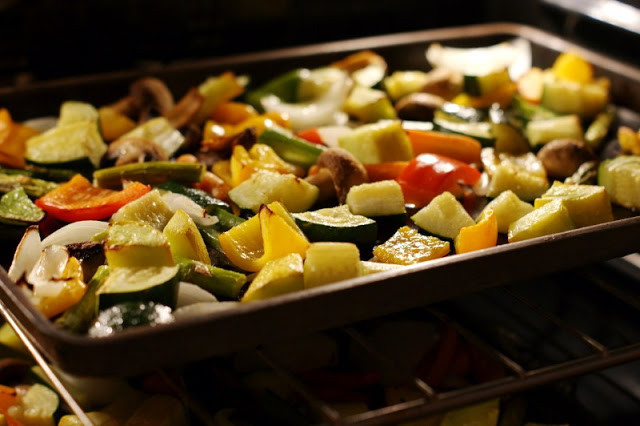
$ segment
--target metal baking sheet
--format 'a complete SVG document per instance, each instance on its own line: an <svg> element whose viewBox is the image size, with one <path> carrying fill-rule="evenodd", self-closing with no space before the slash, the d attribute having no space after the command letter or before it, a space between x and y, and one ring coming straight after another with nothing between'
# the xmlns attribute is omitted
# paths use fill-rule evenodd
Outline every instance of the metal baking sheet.
<svg viewBox="0 0 640 426"><path fill-rule="evenodd" d="M11 316L52 363L68 372L83 375L124 375L205 358L393 312L433 303L486 288L626 255L640 250L640 216L624 212L613 222L465 254L455 255L393 271L357 278L256 303L242 304L236 308L185 319L163 326L134 328L106 338L92 338L60 330L35 310L25 296L0 268L0 302L5 313ZM160 69L107 74L39 84L23 88L0 88L0 99L18 120L55 113L63 100L80 99L97 104L114 102L114 94L125 93L130 82L139 76L151 74L163 79L175 93L182 93L209 75L229 69L264 79L299 66L318 67L362 49L373 49L387 59L391 70L428 69L424 53L430 43L437 41L447 45L473 47L491 44L516 37L523 37L531 42L534 66L549 67L560 51L576 50L594 64L597 74L611 79L613 100L620 108L619 120L636 128L640 125L640 85L640 70L589 51L555 36L530 27L513 24L491 24L388 35L174 65Z"/></svg>

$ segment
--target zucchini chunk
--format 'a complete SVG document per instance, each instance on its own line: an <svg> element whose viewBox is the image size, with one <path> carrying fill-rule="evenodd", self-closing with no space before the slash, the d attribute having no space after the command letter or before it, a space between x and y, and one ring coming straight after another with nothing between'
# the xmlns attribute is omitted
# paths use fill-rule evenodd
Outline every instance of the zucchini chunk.
<svg viewBox="0 0 640 426"><path fill-rule="evenodd" d="M364 216L351 213L347 204L341 206L300 213L296 213L292 214L297 224L311 242L324 241L347 242L353 242L357 244L371 244L375 241L377 233L377 222Z"/></svg>
<svg viewBox="0 0 640 426"><path fill-rule="evenodd" d="M339 146L350 152L357 159L364 164L379 163L393 161L409 161L413 156L411 142L403 129L400 121L396 120L383 120L376 123L363 125L342 136L338 140Z"/></svg>
<svg viewBox="0 0 640 426"><path fill-rule="evenodd" d="M311 244L306 253L306 259L304 263L304 288L310 288L348 279L361 275L360 270L360 256L358 248L353 243L335 242L318 242Z"/></svg>
<svg viewBox="0 0 640 426"><path fill-rule="evenodd" d="M536 209L556 199L561 199L568 210L572 220L577 227L588 226L608 222L614 220L611 203L604 187L595 185L582 185L564 184L556 180L547 192L533 202Z"/></svg>
<svg viewBox="0 0 640 426"><path fill-rule="evenodd" d="M138 302L146 302L150 301L174 308L177 302L179 269L178 265L173 266L121 267L111 268L105 282L97 291L100 310L122 303L133 301Z"/></svg>
<svg viewBox="0 0 640 426"><path fill-rule="evenodd" d="M463 227L473 226L475 223L471 217L451 192L444 192L433 199L428 205L424 207L411 217L415 224L427 232L449 239L454 239Z"/></svg>
<svg viewBox="0 0 640 426"><path fill-rule="evenodd" d="M403 214L406 212L402 190L399 184L393 180L384 180L382 181L361 184L351 187L346 198L346 203L353 214L369 217L387 216Z"/></svg>
<svg viewBox="0 0 640 426"><path fill-rule="evenodd" d="M622 156L603 161L599 166L598 175L598 184L604 187L613 202L627 208L634 209L640 209L640 157L636 156Z"/></svg>
<svg viewBox="0 0 640 426"><path fill-rule="evenodd" d="M522 241L528 239L576 229L568 210L561 199L555 199L550 202L533 211L514 222L509 226L508 235L508 242Z"/></svg>

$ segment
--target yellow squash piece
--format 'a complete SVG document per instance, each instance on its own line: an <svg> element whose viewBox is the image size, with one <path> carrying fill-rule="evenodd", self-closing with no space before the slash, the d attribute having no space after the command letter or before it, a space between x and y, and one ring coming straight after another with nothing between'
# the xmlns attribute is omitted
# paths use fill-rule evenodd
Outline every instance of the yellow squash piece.
<svg viewBox="0 0 640 426"><path fill-rule="evenodd" d="M319 286L356 277L361 275L360 255L356 244L345 242L318 242L312 244L308 249L306 255L306 260L304 264L304 288L310 288Z"/></svg>
<svg viewBox="0 0 640 426"><path fill-rule="evenodd" d="M441 240L435 237L422 235L416 230L405 226L398 229L394 235L384 243L375 247L373 253L377 261L385 263L390 263L404 265L409 265L425 261L442 257L448 254L450 250L450 246L449 242Z"/></svg>
<svg viewBox="0 0 640 426"><path fill-rule="evenodd" d="M561 199L568 210L572 220L577 227L589 226L614 221L611 202L609 197L604 187L596 185L580 185L566 184L556 181L553 185L539 198L534 201L534 207L538 208L556 199Z"/></svg>
<svg viewBox="0 0 640 426"><path fill-rule="evenodd" d="M86 291L87 287L83 280L83 272L79 261L74 257L70 257L62 274L63 282L63 289L55 296L38 298L37 309L42 312L48 319L63 312L80 301Z"/></svg>
<svg viewBox="0 0 640 426"><path fill-rule="evenodd" d="M542 236L549 235L574 229L575 227L568 210L565 206L563 201L559 199L555 199L539 208L534 210L511 224L508 233L508 241L513 242L520 241Z"/></svg>
<svg viewBox="0 0 640 426"><path fill-rule="evenodd" d="M462 228L454 240L454 245L456 253L464 253L496 246L497 244L498 231L497 218L493 210L488 209L483 211L479 221L474 225Z"/></svg>
<svg viewBox="0 0 640 426"><path fill-rule="evenodd" d="M506 234L511 223L534 210L534 206L522 200L511 190L506 190L493 200L487 204L480 215L483 216L487 210L491 210L497 219L498 232Z"/></svg>
<svg viewBox="0 0 640 426"><path fill-rule="evenodd" d="M278 202L273 202L260 208L257 215L225 232L219 236L219 242L224 252L232 263L243 270L255 272L261 270L268 261L274 260L292 253L297 253L304 256L309 245L308 241L293 220L286 209Z"/></svg>
<svg viewBox="0 0 640 426"><path fill-rule="evenodd" d="M195 223L191 217L179 208L164 228L163 233L168 240L171 252L174 260L183 259L190 259L210 264L211 262L205 243Z"/></svg>
<svg viewBox="0 0 640 426"><path fill-rule="evenodd" d="M261 300L301 290L304 288L303 277L303 259L301 255L297 253L292 253L280 258L267 262L251 283L248 289L242 298L242 302Z"/></svg>

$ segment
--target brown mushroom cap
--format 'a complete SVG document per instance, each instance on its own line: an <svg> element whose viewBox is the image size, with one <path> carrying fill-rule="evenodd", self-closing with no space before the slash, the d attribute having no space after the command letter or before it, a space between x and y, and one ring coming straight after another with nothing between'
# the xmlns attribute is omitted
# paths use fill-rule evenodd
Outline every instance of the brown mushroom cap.
<svg viewBox="0 0 640 426"><path fill-rule="evenodd" d="M445 100L441 97L430 93L417 92L419 93L412 93L403 97L396 103L395 108L399 118L407 120L426 121L432 121L434 116L434 112L445 104Z"/></svg>
<svg viewBox="0 0 640 426"><path fill-rule="evenodd" d="M319 169L317 175L307 180L321 188L321 197L326 195L328 181L332 184L334 193L338 199L339 203L343 205L350 187L368 182L368 175L364 166L350 153L344 149L335 147L324 150L320 155L316 163Z"/></svg>
<svg viewBox="0 0 640 426"><path fill-rule="evenodd" d="M176 105L163 114L175 128L181 128L191 124L191 123L200 109L204 101L204 97L202 96L197 88L191 88L179 101Z"/></svg>
<svg viewBox="0 0 640 426"><path fill-rule="evenodd" d="M135 81L130 87L130 93L135 101L135 105L140 112L140 121L145 121L149 119L154 111L163 116L169 112L175 105L174 99L172 94L163 81L153 77L145 77Z"/></svg>
<svg viewBox="0 0 640 426"><path fill-rule="evenodd" d="M108 160L115 160L115 166L139 162L143 162L149 159L159 161L166 161L168 158L167 154L151 140L143 138L134 138L128 137L121 138L109 144L106 156Z"/></svg>
<svg viewBox="0 0 640 426"><path fill-rule="evenodd" d="M587 145L578 140L567 138L554 140L544 145L537 154L538 159L541 161L547 173L550 177L565 178L570 176L584 163L595 159L594 155Z"/></svg>

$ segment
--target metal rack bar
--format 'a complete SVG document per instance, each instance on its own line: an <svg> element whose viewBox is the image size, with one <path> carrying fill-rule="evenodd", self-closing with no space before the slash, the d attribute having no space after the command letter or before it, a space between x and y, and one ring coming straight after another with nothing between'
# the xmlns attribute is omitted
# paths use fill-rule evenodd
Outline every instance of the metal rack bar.
<svg viewBox="0 0 640 426"><path fill-rule="evenodd" d="M94 424L77 402L51 367L45 358L39 351L28 334L21 326L10 311L4 304L0 302L0 312L6 321L13 329L27 349L35 361L40 367L48 380L69 408L78 418L84 425L90 426Z"/></svg>

